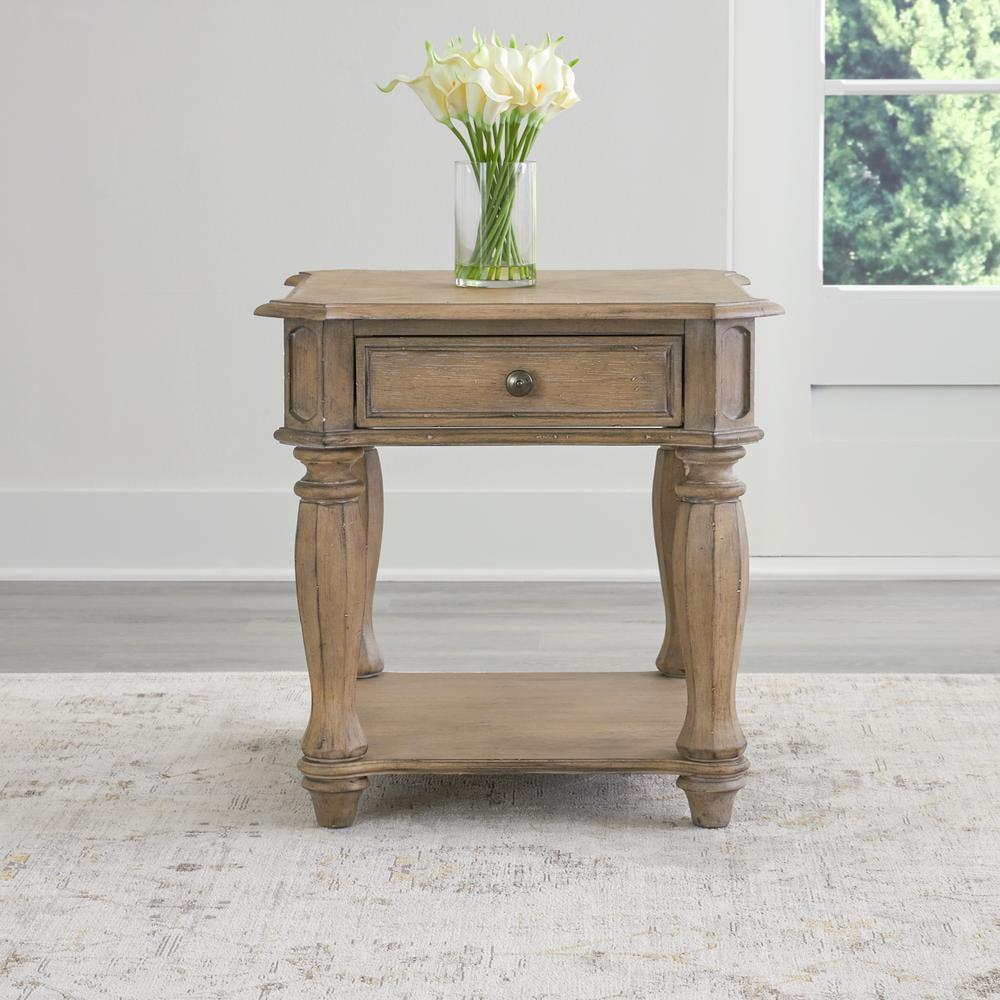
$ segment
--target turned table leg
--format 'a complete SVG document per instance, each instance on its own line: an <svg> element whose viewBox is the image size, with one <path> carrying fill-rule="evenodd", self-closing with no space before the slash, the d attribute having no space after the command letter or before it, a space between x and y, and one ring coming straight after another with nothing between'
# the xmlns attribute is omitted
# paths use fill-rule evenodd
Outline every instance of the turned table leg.
<svg viewBox="0 0 1000 1000"><path fill-rule="evenodd" d="M665 610L665 632L663 641L655 662L657 669L664 675L678 677L685 675L678 629L676 625L675 592L672 582L672 556L676 522L680 500L676 492L676 487L683 477L683 466L671 448L662 447L657 450L653 483L652 498L654 537Z"/></svg>
<svg viewBox="0 0 1000 1000"><path fill-rule="evenodd" d="M687 684L686 717L676 743L683 759L701 763L718 763L719 775L685 774L677 782L687 795L694 824L706 827L724 827L729 823L734 799L743 782L745 739L736 714L735 687L746 607L749 568L746 529L739 499L746 487L733 475L734 464L746 453L741 446L710 449L681 448L677 452L685 474L675 489L680 501L676 524L672 564L677 628Z"/></svg>
<svg viewBox="0 0 1000 1000"><path fill-rule="evenodd" d="M300 499L295 548L296 591L312 695L311 714L302 742L302 784L311 794L318 824L331 827L349 826L353 822L359 799L368 779L332 777L328 772L330 763L363 757L368 747L356 710L356 686L360 660L368 575L366 548L367 530L360 501L365 489L366 464L362 448L328 450L299 447L293 453L306 467L306 473L294 488Z"/></svg>
<svg viewBox="0 0 1000 1000"><path fill-rule="evenodd" d="M383 526L383 483L379 456L376 448L366 448L364 452L365 488L361 498L362 518L366 532L366 582L361 650L358 674L359 678L371 677L383 671L384 664L375 636L372 617L373 613L373 604L381 546Z"/></svg>

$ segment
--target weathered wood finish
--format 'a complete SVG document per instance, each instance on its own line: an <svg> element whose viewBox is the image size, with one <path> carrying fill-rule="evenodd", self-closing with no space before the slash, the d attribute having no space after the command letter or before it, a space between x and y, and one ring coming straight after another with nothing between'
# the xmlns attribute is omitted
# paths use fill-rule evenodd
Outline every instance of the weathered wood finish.
<svg viewBox="0 0 1000 1000"><path fill-rule="evenodd" d="M325 322L289 320L285 322L285 425L290 431L303 433L307 437L328 432L353 429L354 372L353 367L353 323L342 321Z"/></svg>
<svg viewBox="0 0 1000 1000"><path fill-rule="evenodd" d="M708 447L752 443L764 436L761 430L753 426L729 431L687 430L683 428L662 428L608 427L586 428L542 427L512 427L506 424L498 427L473 428L455 427L387 428L359 428L352 431L321 433L302 432L283 427L278 429L274 436L280 443L313 447L360 447L400 445L405 446L509 445L663 445Z"/></svg>
<svg viewBox="0 0 1000 1000"><path fill-rule="evenodd" d="M371 271L341 270L304 272L288 280L294 290L285 298L264 303L256 311L256 315L313 320L336 319L463 319L467 320L624 319L725 319L775 315L783 311L774 302L751 297L743 290L749 279L729 271L689 269L685 270L543 271L536 287L517 289L469 289L456 287L451 271Z"/></svg>
<svg viewBox="0 0 1000 1000"><path fill-rule="evenodd" d="M754 325L752 320L742 319L737 322L729 321L717 322L701 320L686 320L684 341L685 361L685 376L684 380L685 430L737 435L741 430L753 428L753 395Z"/></svg>
<svg viewBox="0 0 1000 1000"><path fill-rule="evenodd" d="M540 772L549 773L610 771L696 775L708 778L741 776L748 766L743 758L722 762L693 762L684 758L675 745L685 717L686 689L684 680L665 678L652 669L643 672L387 673L359 687L358 713L371 741L365 758L324 766L323 773L328 779L387 773L445 773L478 774Z"/></svg>
<svg viewBox="0 0 1000 1000"><path fill-rule="evenodd" d="M295 548L297 597L312 688L312 715L302 742L305 757L315 760L331 760L363 756L367 745L354 707L367 583L366 530L359 501L364 491L364 454L360 449L320 450L297 448L294 456L306 465L307 472L294 488L300 499Z"/></svg>
<svg viewBox="0 0 1000 1000"><path fill-rule="evenodd" d="M652 494L654 538L665 610L665 635L654 664L663 675L674 677L684 677L683 655L677 623L676 592L673 583L672 563L675 528L680 500L675 489L683 477L683 468L673 449L659 448L656 455Z"/></svg>
<svg viewBox="0 0 1000 1000"><path fill-rule="evenodd" d="M361 648L367 585L367 530L359 501L365 490L365 455L361 449L325 450L297 448L294 456L306 465L306 474L294 487L300 500L295 549L296 590L312 694L311 716L302 740L304 784L312 795L318 819L344 810L347 799L328 799L345 791L342 785L324 786L323 762L358 759L367 751L367 743L356 709L357 676L361 665Z"/></svg>
<svg viewBox="0 0 1000 1000"><path fill-rule="evenodd" d="M576 337L590 335L606 336L622 334L635 337L656 336L683 337L685 323L679 319L656 320L614 319L543 319L523 317L517 320L478 320L463 318L457 322L453 318L448 321L415 319L369 320L354 320L355 337L511 337Z"/></svg>
<svg viewBox="0 0 1000 1000"><path fill-rule="evenodd" d="M301 784L310 793L317 823L321 827L337 829L351 826L355 820L361 795L368 785L368 778L364 776L346 778L331 778L323 768L319 768L306 759L302 759L299 766L303 774Z"/></svg>
<svg viewBox="0 0 1000 1000"><path fill-rule="evenodd" d="M717 449L680 449L677 453L685 474L674 490L679 498L672 555L672 579L676 624L687 687L687 708L683 727L677 739L677 749L685 760L702 762L739 761L747 743L737 717L735 692L749 581L748 544L740 497L746 488L733 474L733 466L746 452L740 447ZM708 828L725 827L730 821L735 796L743 784L743 776L699 775L688 772L677 781L688 797L693 823Z"/></svg>
<svg viewBox="0 0 1000 1000"><path fill-rule="evenodd" d="M685 793L688 801L693 824L699 827L713 829L726 827L730 824L736 793L745 785L745 778L741 775L730 777L706 777L688 773L678 777L677 784Z"/></svg>
<svg viewBox="0 0 1000 1000"><path fill-rule="evenodd" d="M676 620L688 688L688 708L677 748L689 760L727 760L739 757L747 744L736 716L735 685L745 615L749 568L747 539L740 497L746 488L733 474L734 463L746 453L739 447L724 449L680 449L677 455L684 467L684 477L676 487L679 503L673 548L672 569Z"/></svg>
<svg viewBox="0 0 1000 1000"><path fill-rule="evenodd" d="M293 275L289 297L260 306L258 315L285 317L285 420L275 437L292 445L308 472L295 488L301 500L296 545L297 593L313 699L299 767L321 826L350 826L369 775L384 772L647 771L678 774L695 825L725 827L748 766L734 700L748 579L746 531L739 499L745 489L732 472L746 445L761 438L753 416L754 318L782 312L774 303L747 295L743 276L721 271L551 272L525 290L457 289L446 272L335 271ZM524 444L657 444L652 503L667 628L654 672L626 674L385 675L371 619L382 529L382 481L376 446L397 445ZM513 369L534 370L538 389L517 398L505 393L504 378Z"/></svg>
<svg viewBox="0 0 1000 1000"><path fill-rule="evenodd" d="M605 337L582 335L571 337L460 337L453 334L449 337L359 337L356 342L357 425L368 427L488 427L516 424L539 426L678 426L681 422L681 337ZM535 381L528 395L517 397L508 393L504 380L512 370L527 370ZM445 328L463 324L440 324Z"/></svg>
<svg viewBox="0 0 1000 1000"><path fill-rule="evenodd" d="M360 660L358 674L359 678L374 676L384 670L384 662L376 640L373 622L373 604L381 547L383 527L383 484L380 460L376 448L366 448L364 453L365 489L360 499L362 510L362 519L366 528L366 584Z"/></svg>

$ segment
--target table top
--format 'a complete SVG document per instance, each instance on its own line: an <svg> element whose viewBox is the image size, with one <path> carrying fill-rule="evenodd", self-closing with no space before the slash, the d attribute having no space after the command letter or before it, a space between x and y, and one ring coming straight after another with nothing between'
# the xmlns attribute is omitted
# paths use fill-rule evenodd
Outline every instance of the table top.
<svg viewBox="0 0 1000 1000"><path fill-rule="evenodd" d="M322 270L300 273L285 280L293 289L286 298L272 300L256 308L255 315L310 320L339 319L432 319L508 320L521 319L732 319L779 315L784 310L774 302L751 296L744 290L750 279L731 271L699 269L676 270L551 270L541 272L535 287L505 289L459 288L450 271Z"/></svg>

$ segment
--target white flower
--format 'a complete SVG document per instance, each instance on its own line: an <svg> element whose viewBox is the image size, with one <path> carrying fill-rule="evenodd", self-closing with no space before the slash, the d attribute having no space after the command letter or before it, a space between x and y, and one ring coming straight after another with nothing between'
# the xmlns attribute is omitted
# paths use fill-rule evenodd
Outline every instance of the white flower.
<svg viewBox="0 0 1000 1000"><path fill-rule="evenodd" d="M430 56L431 50L428 42L428 63L423 73L414 77L397 76L384 85L375 84L382 93L389 93L400 83L407 85L414 91L434 118L440 122L447 123L450 119L446 97L446 93L430 75L435 66L434 60Z"/></svg>
<svg viewBox="0 0 1000 1000"><path fill-rule="evenodd" d="M544 45L517 47L513 37L509 46L504 46L495 33L490 44L474 29L472 49L463 50L461 40L450 41L442 56L426 43L428 61L423 73L415 77L397 77L379 89L387 93L403 82L414 91L436 120L451 125L453 120L490 127L509 110L539 126L578 102L573 69L554 51L562 38L554 40L547 36Z"/></svg>
<svg viewBox="0 0 1000 1000"><path fill-rule="evenodd" d="M523 104L526 98L527 79L524 68L524 55L519 49L495 45L490 48L491 62L490 68L496 89L508 95L514 105Z"/></svg>
<svg viewBox="0 0 1000 1000"><path fill-rule="evenodd" d="M536 123L546 121L580 101L575 91L575 77L572 68L554 52L561 39L547 39L542 47L528 45L521 49L506 47L495 43L491 48L492 60L491 68L497 90L510 94L512 104L522 116L531 116Z"/></svg>
<svg viewBox="0 0 1000 1000"><path fill-rule="evenodd" d="M549 43L544 47L530 52L525 62L524 68L527 82L525 98L525 107L540 113L545 111L555 96L562 88L562 72L565 62L555 54L555 43Z"/></svg>
<svg viewBox="0 0 1000 1000"><path fill-rule="evenodd" d="M489 67L490 61L488 47L474 31L478 46L470 52L455 51L443 57L438 57L429 46L428 53L432 64L429 69L429 75L435 84L445 95L445 102L451 117L463 122L470 119L491 126L498 117L510 107L511 101L510 96L497 91Z"/></svg>
<svg viewBox="0 0 1000 1000"><path fill-rule="evenodd" d="M380 91L388 93L399 83L406 84L415 92L436 120L446 123L453 119L464 121L470 119L490 125L511 106L511 95L499 92L494 86L494 79L487 67L489 63L488 47L481 40L474 51L464 53L451 42L444 56L438 56L427 43L428 62L423 73L415 77L398 76L384 86L379 85Z"/></svg>
<svg viewBox="0 0 1000 1000"><path fill-rule="evenodd" d="M491 127L499 116L509 109L512 102L510 96L499 92L494 88L495 80L486 68L465 69L461 71L462 85L467 113L471 119L477 122L481 121Z"/></svg>
<svg viewBox="0 0 1000 1000"><path fill-rule="evenodd" d="M544 122L548 122L558 114L578 103L580 99L575 90L575 75L572 67L564 63L562 69L562 81L560 89L553 94L547 108L542 112Z"/></svg>

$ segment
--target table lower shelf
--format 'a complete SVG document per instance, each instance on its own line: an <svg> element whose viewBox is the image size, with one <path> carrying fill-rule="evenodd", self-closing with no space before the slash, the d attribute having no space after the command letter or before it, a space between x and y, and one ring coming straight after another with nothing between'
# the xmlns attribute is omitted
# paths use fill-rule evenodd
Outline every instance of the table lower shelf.
<svg viewBox="0 0 1000 1000"><path fill-rule="evenodd" d="M686 682L651 671L584 673L384 673L358 684L359 716L370 746L364 758L339 762L302 761L302 769L329 778L404 772L473 774L583 772L654 772L719 777L740 775L747 769L746 759L707 763L683 760L674 746L685 716Z"/></svg>

